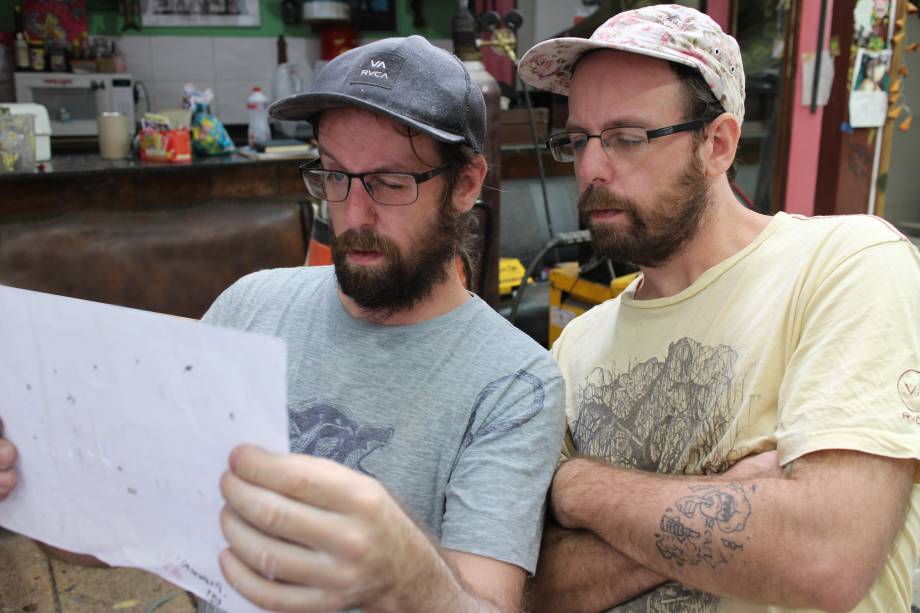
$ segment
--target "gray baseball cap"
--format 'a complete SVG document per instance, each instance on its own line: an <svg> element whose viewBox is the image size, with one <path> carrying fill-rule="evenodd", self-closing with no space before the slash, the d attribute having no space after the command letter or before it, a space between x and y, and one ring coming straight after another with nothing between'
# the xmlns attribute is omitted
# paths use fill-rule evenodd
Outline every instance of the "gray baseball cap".
<svg viewBox="0 0 920 613"><path fill-rule="evenodd" d="M454 55L433 45L421 36L414 35L406 38L391 38L375 41L345 52L325 65L316 76L310 91L281 99L268 107L269 115L280 120L314 120L321 111L342 107L357 107L381 113L446 143L465 143L478 152L483 152L486 122L486 107L480 88L472 80L462 61Z"/></svg>

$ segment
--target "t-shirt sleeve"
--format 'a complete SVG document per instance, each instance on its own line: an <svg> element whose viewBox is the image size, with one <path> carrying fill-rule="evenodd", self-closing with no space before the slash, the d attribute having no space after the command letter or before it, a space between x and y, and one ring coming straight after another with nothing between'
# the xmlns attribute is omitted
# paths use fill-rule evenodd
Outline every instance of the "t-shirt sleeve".
<svg viewBox="0 0 920 613"><path fill-rule="evenodd" d="M920 258L915 247L904 239L865 247L833 266L807 294L801 308L801 330L784 375L779 397L779 422L776 435L780 461L785 464L807 453L828 449L844 449L897 458L920 458Z"/></svg>
<svg viewBox="0 0 920 613"><path fill-rule="evenodd" d="M202 322L222 327L239 328L241 323L237 321L245 306L251 307L256 294L254 290L260 279L264 282L267 271L252 273L242 277L221 293L201 318Z"/></svg>
<svg viewBox="0 0 920 613"><path fill-rule="evenodd" d="M523 369L501 377L484 388L480 393L456 463L447 485L441 543L444 548L476 554L518 566L531 573L535 572L542 532L546 494L556 467L564 432L563 395L563 380L548 354L533 368Z"/></svg>

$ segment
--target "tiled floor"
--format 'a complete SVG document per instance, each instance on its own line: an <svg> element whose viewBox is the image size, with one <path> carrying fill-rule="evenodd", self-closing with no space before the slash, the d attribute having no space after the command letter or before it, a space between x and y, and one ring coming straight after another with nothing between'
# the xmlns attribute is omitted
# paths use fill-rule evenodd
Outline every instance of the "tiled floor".
<svg viewBox="0 0 920 613"><path fill-rule="evenodd" d="M195 607L189 597L183 590L145 571L118 568L108 569L88 568L50 559L30 540L0 528L0 613L97 613L101 611L123 611L129 613L194 613Z"/></svg>

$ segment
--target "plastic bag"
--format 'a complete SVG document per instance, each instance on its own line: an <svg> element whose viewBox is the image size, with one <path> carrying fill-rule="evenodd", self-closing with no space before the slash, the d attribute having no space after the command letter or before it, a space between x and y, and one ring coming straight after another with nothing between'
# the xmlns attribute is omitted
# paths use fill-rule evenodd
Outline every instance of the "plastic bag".
<svg viewBox="0 0 920 613"><path fill-rule="evenodd" d="M235 151L234 145L221 121L214 115L210 113L209 107L213 97L213 92L209 89L202 91L197 90L192 83L186 83L185 91L184 107L192 111L191 127L192 131L192 150L198 155L223 155Z"/></svg>

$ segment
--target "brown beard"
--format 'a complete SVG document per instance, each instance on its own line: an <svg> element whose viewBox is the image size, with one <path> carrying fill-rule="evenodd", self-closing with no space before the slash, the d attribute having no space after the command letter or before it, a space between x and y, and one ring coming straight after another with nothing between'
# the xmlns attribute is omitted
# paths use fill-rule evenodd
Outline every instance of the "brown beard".
<svg viewBox="0 0 920 613"><path fill-rule="evenodd" d="M458 252L463 235L462 220L448 199L439 204L436 221L410 240L414 252L408 256L402 253L393 241L370 230L347 230L338 236L332 231L331 247L337 280L342 292L362 308L382 318L411 308L430 295L433 287L447 279L449 272L448 264ZM353 266L347 262L347 253L352 250L381 252L385 261L381 267Z"/></svg>
<svg viewBox="0 0 920 613"><path fill-rule="evenodd" d="M668 262L680 253L698 233L711 200L708 182L700 159L695 153L687 167L671 188L658 198L661 203L643 212L634 200L619 197L606 189L591 186L579 197L578 206L583 225L591 230L593 247L596 254L616 261L629 262L639 266L654 268ZM595 224L590 222L589 214L592 210L621 209L629 218L631 223L628 228L604 223Z"/></svg>

